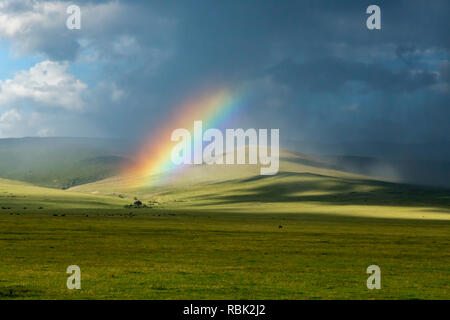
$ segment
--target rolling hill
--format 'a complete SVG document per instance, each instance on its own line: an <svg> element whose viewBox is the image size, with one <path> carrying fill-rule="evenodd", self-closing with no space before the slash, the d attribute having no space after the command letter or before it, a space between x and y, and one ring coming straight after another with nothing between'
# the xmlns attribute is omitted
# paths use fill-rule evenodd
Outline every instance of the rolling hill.
<svg viewBox="0 0 450 320"><path fill-rule="evenodd" d="M332 169L329 164L318 159L283 149L280 161L280 172L273 176L260 176L258 166L244 165L237 166L209 165L186 166L178 173L164 173L154 177L140 176L123 177L117 176L68 189L73 192L124 198L132 203L134 199L139 199L148 205L181 210L216 210L232 212L285 213L313 213L358 216L429 219L450 219L450 196L448 190L438 188L413 186L385 181Z"/></svg>
<svg viewBox="0 0 450 320"><path fill-rule="evenodd" d="M81 138L22 138L18 139L0 139L0 178L29 182L41 186L64 189L77 185L103 179L115 175L127 155L127 146L125 142L111 139Z"/></svg>
<svg viewBox="0 0 450 320"><path fill-rule="evenodd" d="M406 143L384 142L356 142L326 143L288 140L283 142L285 148L317 156L338 167L342 170L370 176L376 175L392 179L397 182L421 185L439 186L450 188L450 143L445 141L437 142Z"/></svg>
<svg viewBox="0 0 450 320"><path fill-rule="evenodd" d="M16 181L4 179L0 179L0 209L7 212L13 211L22 211L26 212L32 210L57 210L74 208L95 209L108 209L123 206L124 202L120 199L104 196L88 194L76 194L52 188L39 187L25 182Z"/></svg>
<svg viewBox="0 0 450 320"><path fill-rule="evenodd" d="M448 189L420 187L383 181L338 170L328 163L312 157L286 150L281 152L280 173L274 176L260 176L258 166L189 166L177 173L172 172L154 176L115 176L63 190L32 185L31 183L0 179L0 299L441 299L449 297L449 259L448 250L450 202ZM66 267L73 264L79 265L82 271L82 290L66 290ZM366 267L376 263L382 270L382 290L368 290L366 286ZM143 201L143 206L130 206L136 199Z"/></svg>
<svg viewBox="0 0 450 320"><path fill-rule="evenodd" d="M130 152L125 143L116 140L77 138L25 138L25 139L0 139L0 178L0 189L3 193L2 206L7 207L51 207L55 208L80 207L85 208L89 205L122 208L138 199L147 206L181 210L211 210L233 212L332 214L351 216L432 219L449 219L450 199L448 189L416 186L396 183L377 178L346 172L328 158L318 158L287 150L281 150L279 174L272 176L259 176L259 166L251 165L228 166L206 165L186 166L174 172L168 172L153 176L119 176L117 171ZM69 189L65 192L47 188ZM28 183L21 183L13 180L20 180Z"/></svg>

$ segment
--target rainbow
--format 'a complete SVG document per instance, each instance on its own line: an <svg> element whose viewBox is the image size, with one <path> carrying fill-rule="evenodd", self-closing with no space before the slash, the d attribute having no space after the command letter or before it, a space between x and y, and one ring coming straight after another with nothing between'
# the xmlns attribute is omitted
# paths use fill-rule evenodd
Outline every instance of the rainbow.
<svg viewBox="0 0 450 320"><path fill-rule="evenodd" d="M243 90L230 91L229 89L219 89L198 96L193 99L189 99L176 108L170 119L156 130L152 131L133 158L134 160L133 164L127 164L122 172L126 175L133 177L148 177L148 184L164 178L161 173L176 169L176 167L171 160L172 147L177 143L170 140L173 130L180 128L185 128L193 132L193 124L195 120L202 120L205 129L219 127L225 125L242 107L245 95Z"/></svg>

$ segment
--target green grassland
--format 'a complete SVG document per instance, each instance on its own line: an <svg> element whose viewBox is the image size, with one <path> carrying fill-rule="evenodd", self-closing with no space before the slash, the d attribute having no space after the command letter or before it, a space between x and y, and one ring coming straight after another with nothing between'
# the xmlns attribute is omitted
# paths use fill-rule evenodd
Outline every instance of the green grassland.
<svg viewBox="0 0 450 320"><path fill-rule="evenodd" d="M257 166L224 167L202 166L189 167L174 176L125 178L114 177L64 190L48 189L16 181L0 180L0 291L0 298L13 299L291 299L450 299L450 195L448 190L398 184L333 170L319 160L292 152L283 151L279 175L265 177L259 176ZM73 264L80 266L82 274L82 290L66 289L66 267ZM366 286L366 268L373 264L380 265L382 290L368 290ZM124 207L140 199L146 207Z"/></svg>
<svg viewBox="0 0 450 320"><path fill-rule="evenodd" d="M448 251L449 223L441 221L430 221L367 219L306 214L266 214L253 213L239 214L143 209L139 210L67 210L65 216L55 216L50 212L33 212L19 216L1 213L0 298L33 299L40 298L53 299L245 299L449 299L450 257ZM382 272L382 289L373 291L366 288L366 268L372 264L380 265ZM79 265L82 273L82 289L70 291L66 287L66 267L73 264Z"/></svg>

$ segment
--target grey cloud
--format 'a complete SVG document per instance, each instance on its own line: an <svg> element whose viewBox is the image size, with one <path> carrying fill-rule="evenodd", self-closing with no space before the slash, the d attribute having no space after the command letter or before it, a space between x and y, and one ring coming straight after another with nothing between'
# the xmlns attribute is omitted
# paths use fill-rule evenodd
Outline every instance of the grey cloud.
<svg viewBox="0 0 450 320"><path fill-rule="evenodd" d="M330 57L311 61L301 64L296 63L291 60L287 60L272 68L268 72L276 80L294 87L294 89L308 91L308 90L325 92L336 91L342 88L345 83L349 81L360 81L371 88L388 92L408 92L418 90L432 85L437 82L437 77L435 73L423 70L420 71L411 69L396 72L377 64L370 64L358 62L348 61L338 58Z"/></svg>
<svg viewBox="0 0 450 320"><path fill-rule="evenodd" d="M106 134L136 137L149 132L177 107L177 103L197 90L210 84L237 87L245 83L254 83L256 97L249 108L261 107L256 116L247 117L247 126L266 127L273 123L293 136L326 139L441 139L448 130L448 95L442 90L431 90L437 85L448 80L448 55L450 46L448 10L448 1L376 1L382 11L382 31L368 31L365 25L367 7L373 1L177 1L78 1L82 9L82 30L72 32L58 26L65 21L57 21L58 27L37 25L29 34L9 36L9 42L26 48L29 54L42 53L55 60L67 60L93 68L97 83L88 86L92 91L86 102L88 115L79 115L76 119ZM111 83L123 94L121 99L111 99L111 88L98 83ZM30 10L26 5L13 10Z"/></svg>
<svg viewBox="0 0 450 320"><path fill-rule="evenodd" d="M118 48L126 44L122 39L137 39L137 44L129 43L135 47L139 46L144 54L155 48L167 45L166 39L170 34L172 21L141 4L123 1L76 1L81 9L81 30L69 30L66 26L67 15L66 8L73 3L69 1L40 1L18 0L15 1L0 1L0 38L7 38L14 47L16 52L22 54L41 54L53 61L67 60L73 61L79 58L83 51L96 51L96 58L112 60L135 53L131 48Z"/></svg>
<svg viewBox="0 0 450 320"><path fill-rule="evenodd" d="M442 62L439 66L439 72L442 82L450 83L450 62L448 61L444 61L446 62Z"/></svg>

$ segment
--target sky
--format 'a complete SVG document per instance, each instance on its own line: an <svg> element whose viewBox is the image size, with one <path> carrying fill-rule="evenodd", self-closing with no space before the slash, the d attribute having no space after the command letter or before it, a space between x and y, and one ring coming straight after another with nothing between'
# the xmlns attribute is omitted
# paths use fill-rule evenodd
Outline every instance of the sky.
<svg viewBox="0 0 450 320"><path fill-rule="evenodd" d="M115 137L138 140L147 135L178 110L183 101L216 89L225 88L231 92L250 87L251 95L232 125L236 128L280 128L280 139L329 142L349 141L426 142L450 141L450 115L449 2L445 0L421 1L286 1L257 0L225 1L56 1L0 0L0 138L34 136ZM81 10L81 30L69 30L66 26L67 6L77 4ZM366 8L373 3L381 8L381 30L368 30Z"/></svg>

